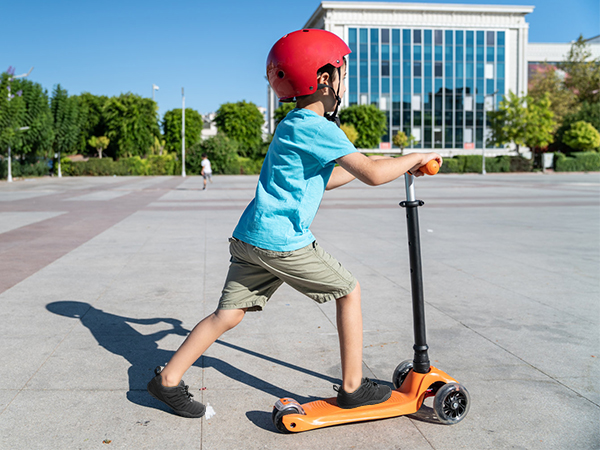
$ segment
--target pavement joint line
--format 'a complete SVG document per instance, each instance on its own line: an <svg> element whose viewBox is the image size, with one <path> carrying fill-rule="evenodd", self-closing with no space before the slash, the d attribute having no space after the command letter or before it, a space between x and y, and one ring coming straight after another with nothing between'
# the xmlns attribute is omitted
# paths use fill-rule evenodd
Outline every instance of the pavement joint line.
<svg viewBox="0 0 600 450"><path fill-rule="evenodd" d="M489 338L459 320L454 319L464 327L468 329L504 351L514 357L521 361L527 365L555 382L573 393L577 396L586 400L597 407L600 407L600 404L597 403L583 395L554 377L548 374L539 368L530 363L509 350L503 347Z"/></svg>

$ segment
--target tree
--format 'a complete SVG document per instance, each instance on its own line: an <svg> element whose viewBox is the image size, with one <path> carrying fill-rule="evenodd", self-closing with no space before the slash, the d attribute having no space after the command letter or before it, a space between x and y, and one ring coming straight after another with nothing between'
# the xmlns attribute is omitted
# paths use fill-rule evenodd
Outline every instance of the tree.
<svg viewBox="0 0 600 450"><path fill-rule="evenodd" d="M553 113L557 127L561 126L564 118L568 115L576 111L578 107L577 96L573 91L565 86L564 80L566 73L548 64L544 64L538 72L534 74L529 83L528 95L536 101L541 101L547 93L551 103L550 108Z"/></svg>
<svg viewBox="0 0 600 450"><path fill-rule="evenodd" d="M80 121L78 105L76 99L68 96L68 92L58 84L55 88L51 100L51 112L53 120L54 135L53 146L54 151L58 154L58 175L61 176L61 155L75 153L76 147L80 133Z"/></svg>
<svg viewBox="0 0 600 450"><path fill-rule="evenodd" d="M154 143L154 137L160 137L160 131L156 109L156 103L151 99L143 98L130 92L121 96L109 98L103 110L107 128L107 136L110 140L109 150L117 157L146 156Z"/></svg>
<svg viewBox="0 0 600 450"><path fill-rule="evenodd" d="M527 103L527 110L524 143L535 152L546 149L553 139L553 133L556 127L556 123L554 119L554 115L551 109L551 104L548 92L547 94L537 101L530 97L526 97Z"/></svg>
<svg viewBox="0 0 600 450"><path fill-rule="evenodd" d="M235 103L224 103L217 111L214 121L217 126L218 130L239 143L240 147L239 152L241 156L256 158L261 155L262 147L262 127L264 123L264 117L256 105L250 102L243 101Z"/></svg>
<svg viewBox="0 0 600 450"><path fill-rule="evenodd" d="M498 110L489 112L491 135L489 141L490 145L516 143L518 152L520 145L528 146L535 151L547 147L552 141L552 133L556 125L550 107L549 95L545 95L541 100L537 101L528 96L519 97L511 91L500 103Z"/></svg>
<svg viewBox="0 0 600 450"><path fill-rule="evenodd" d="M213 173L220 174L224 173L227 167L238 155L239 143L223 134L221 132L215 136L197 143L190 147L188 156L186 153L186 169L189 169L189 174L200 174L201 168L201 154L206 153L211 163Z"/></svg>
<svg viewBox="0 0 600 450"><path fill-rule="evenodd" d="M600 131L600 103L593 103L583 102L577 111L566 116L563 120L562 126L560 126L556 132L555 137L556 146L563 151L569 151L569 148L564 147L567 145L564 141L564 135L571 127L575 122L582 121L590 123L596 130Z"/></svg>
<svg viewBox="0 0 600 450"><path fill-rule="evenodd" d="M591 50L581 35L573 44L567 55L566 61L558 66L568 74L565 80L565 86L574 92L580 102L596 103L600 102L600 59L590 59L592 55Z"/></svg>
<svg viewBox="0 0 600 450"><path fill-rule="evenodd" d="M104 150L108 147L110 140L105 136L98 136L100 137L92 136L88 141L88 142L90 146L95 148L98 153L98 158L101 159L103 150Z"/></svg>
<svg viewBox="0 0 600 450"><path fill-rule="evenodd" d="M170 152L181 153L182 135L182 108L167 111L164 116L162 124L165 143L165 150ZM203 118L197 111L190 108L186 108L185 113L185 137L186 149L196 143L200 140L203 127Z"/></svg>
<svg viewBox="0 0 600 450"><path fill-rule="evenodd" d="M19 129L24 126L26 111L25 101L22 97L22 92L14 88L15 80L13 77L14 74L9 67L9 72L3 73L0 83L0 143L3 153L8 152L8 148L13 148L21 142L22 134Z"/></svg>
<svg viewBox="0 0 600 450"><path fill-rule="evenodd" d="M359 136L359 135L356 129L353 125L349 124L341 124L340 127L345 134L349 141L353 144L355 143Z"/></svg>
<svg viewBox="0 0 600 450"><path fill-rule="evenodd" d="M579 121L572 124L569 130L564 134L564 143L576 150L586 151L587 150L598 150L600 146L600 132L589 123L584 121Z"/></svg>
<svg viewBox="0 0 600 450"><path fill-rule="evenodd" d="M378 146L387 129L386 118L385 113L381 111L374 105L353 105L340 111L339 115L341 123L350 124L354 126L359 135L355 145L359 148L374 148Z"/></svg>
<svg viewBox="0 0 600 450"><path fill-rule="evenodd" d="M284 119L290 111L292 111L296 106L296 104L292 102L287 102L289 103L282 103L274 112L274 117L276 125Z"/></svg>
<svg viewBox="0 0 600 450"><path fill-rule="evenodd" d="M87 154L97 151L95 147L91 151L88 143L90 138L96 136L105 136L108 132L104 115L104 107L108 100L108 96L100 96L94 95L88 92L85 92L75 97L79 105L80 111L80 123L81 133L78 145L78 153Z"/></svg>
<svg viewBox="0 0 600 450"><path fill-rule="evenodd" d="M400 148L402 154L405 147L413 145L416 141L414 137L412 135L408 136L402 131L398 131L392 140L393 144Z"/></svg>

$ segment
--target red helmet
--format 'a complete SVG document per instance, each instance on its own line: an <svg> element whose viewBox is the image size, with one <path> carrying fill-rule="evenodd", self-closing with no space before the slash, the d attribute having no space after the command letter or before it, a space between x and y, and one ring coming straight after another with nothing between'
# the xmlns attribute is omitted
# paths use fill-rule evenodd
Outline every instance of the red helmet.
<svg viewBox="0 0 600 450"><path fill-rule="evenodd" d="M325 65L330 64L338 68L343 65L343 57L352 52L345 42L336 35L328 31L317 29L303 29L287 34L274 44L267 58L267 76L270 84L281 102L292 101L296 97L313 94L318 90L317 71Z"/></svg>

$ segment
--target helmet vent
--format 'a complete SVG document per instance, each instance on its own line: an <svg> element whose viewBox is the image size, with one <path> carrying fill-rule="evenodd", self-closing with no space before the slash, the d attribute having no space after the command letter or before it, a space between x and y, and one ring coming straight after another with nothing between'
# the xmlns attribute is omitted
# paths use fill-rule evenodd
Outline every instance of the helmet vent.
<svg viewBox="0 0 600 450"><path fill-rule="evenodd" d="M278 78L283 79L285 77L285 73L284 72L280 70L277 74Z"/></svg>

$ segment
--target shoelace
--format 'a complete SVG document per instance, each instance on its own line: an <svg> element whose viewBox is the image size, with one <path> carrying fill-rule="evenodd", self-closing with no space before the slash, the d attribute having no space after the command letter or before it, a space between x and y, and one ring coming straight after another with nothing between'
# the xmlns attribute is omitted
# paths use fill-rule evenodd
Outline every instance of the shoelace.
<svg viewBox="0 0 600 450"><path fill-rule="evenodd" d="M191 399L192 396L193 398L193 394L189 392L189 387L188 385L184 385L182 388L183 393L189 398L187 399Z"/></svg>

